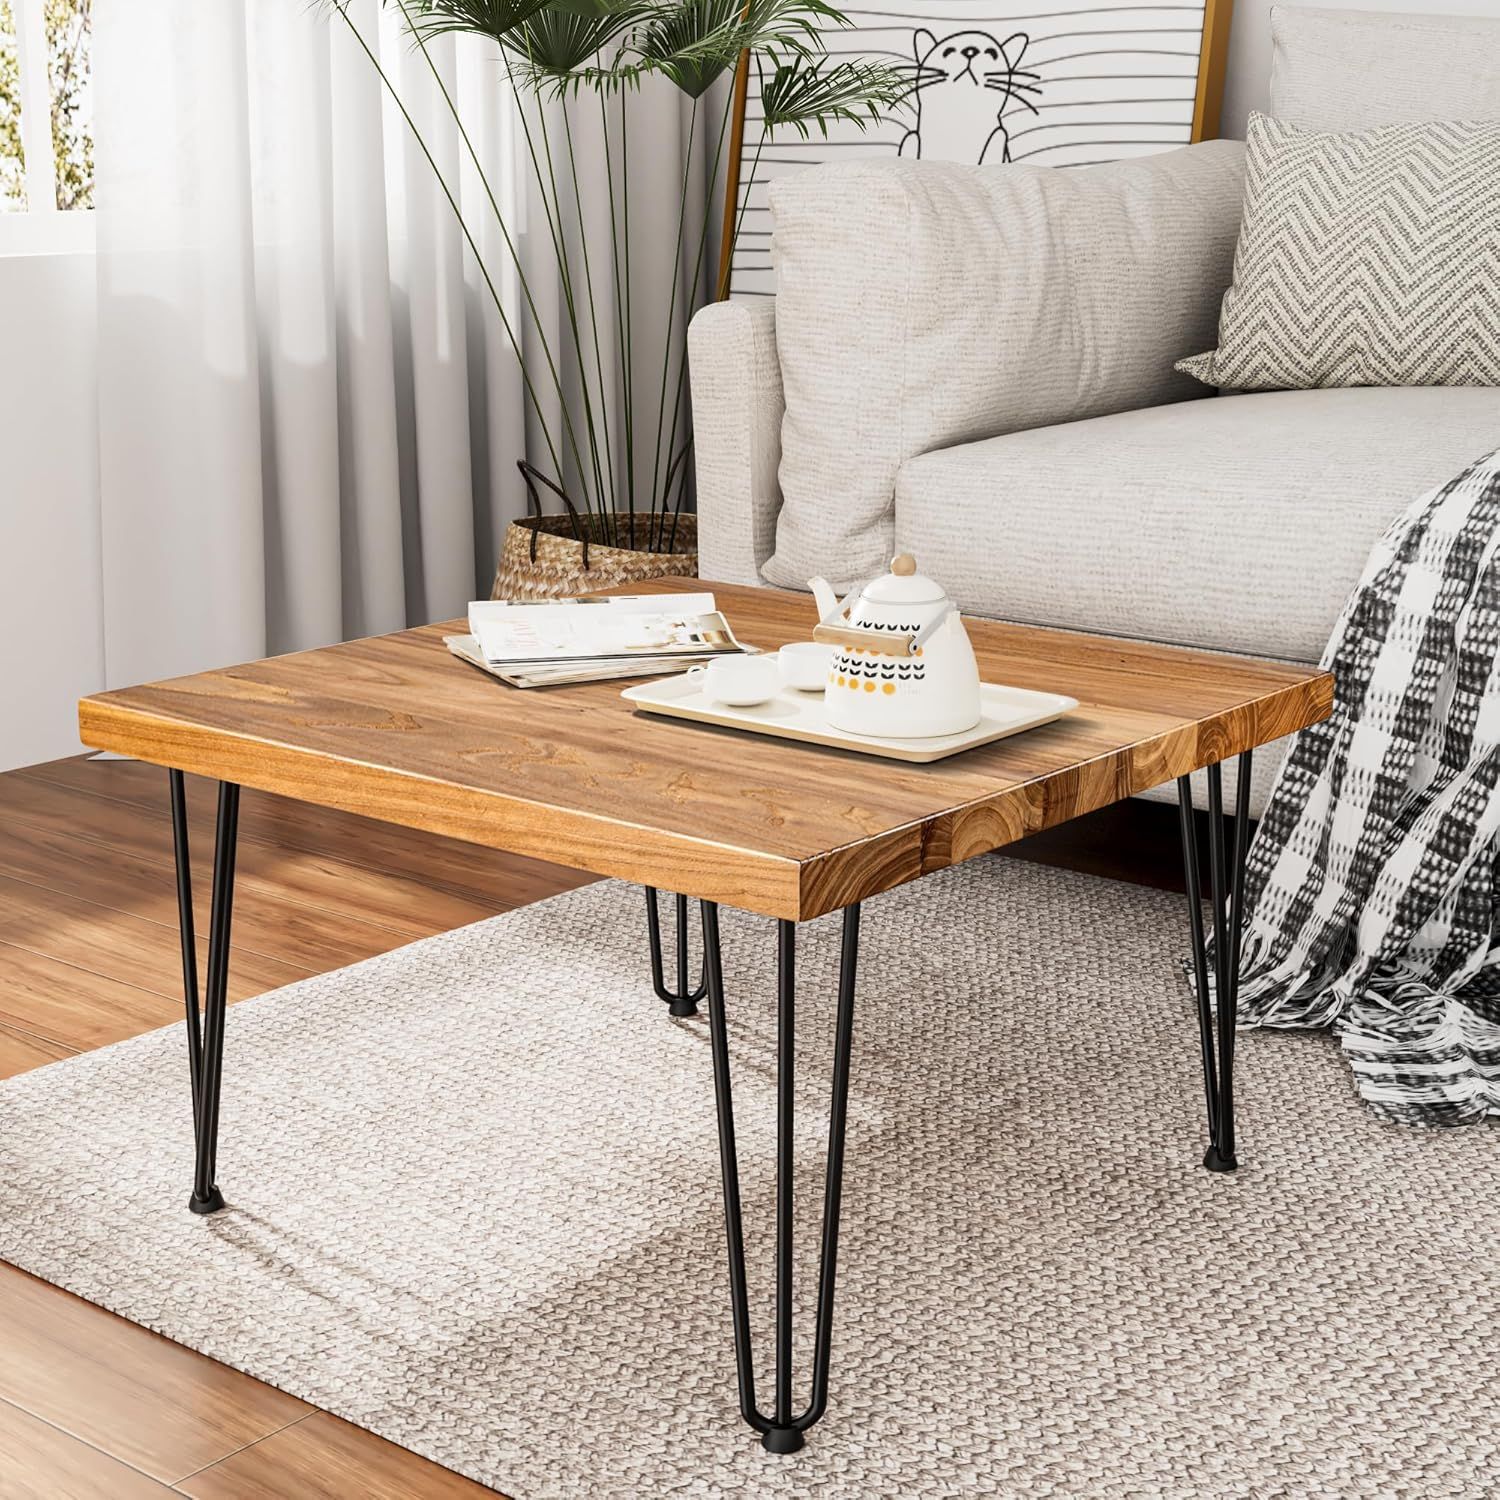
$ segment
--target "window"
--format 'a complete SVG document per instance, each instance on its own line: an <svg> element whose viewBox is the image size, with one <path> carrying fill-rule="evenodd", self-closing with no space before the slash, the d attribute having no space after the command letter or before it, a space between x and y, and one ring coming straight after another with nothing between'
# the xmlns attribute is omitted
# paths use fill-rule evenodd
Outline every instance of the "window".
<svg viewBox="0 0 1500 1500"><path fill-rule="evenodd" d="M77 238L62 232L65 220L78 220L76 211L93 207L93 154L90 74L91 0L0 0L0 248L28 248ZM23 234L21 220L31 221Z"/></svg>

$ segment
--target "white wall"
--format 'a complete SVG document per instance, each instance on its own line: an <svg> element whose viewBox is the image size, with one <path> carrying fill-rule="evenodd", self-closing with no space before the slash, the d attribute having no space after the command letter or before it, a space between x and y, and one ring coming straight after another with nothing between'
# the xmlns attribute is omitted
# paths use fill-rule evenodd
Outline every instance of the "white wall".
<svg viewBox="0 0 1500 1500"><path fill-rule="evenodd" d="M1221 132L1224 136L1243 139L1250 111L1267 109L1271 59L1270 12L1274 2L1295 7L1309 0L1235 0ZM1500 0L1374 0L1310 0L1315 8L1348 10L1500 17Z"/></svg>
<svg viewBox="0 0 1500 1500"><path fill-rule="evenodd" d="M92 254L19 254L0 256L0 770L76 753L76 699L103 686L103 656L96 432L94 260Z"/></svg>

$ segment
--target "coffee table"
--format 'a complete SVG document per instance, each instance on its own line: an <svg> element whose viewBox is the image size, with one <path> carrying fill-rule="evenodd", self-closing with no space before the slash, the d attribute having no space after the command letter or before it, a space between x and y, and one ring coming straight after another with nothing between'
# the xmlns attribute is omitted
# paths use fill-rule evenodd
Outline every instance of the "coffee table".
<svg viewBox="0 0 1500 1500"><path fill-rule="evenodd" d="M88 697L79 706L83 742L169 768L196 1158L190 1209L209 1214L225 1206L215 1175L239 791L245 785L638 883L646 887L653 986L676 1015L707 999L723 1185L731 1310L742 1416L770 1452L795 1452L827 1407L861 904L865 899L1170 780L1178 784L1188 890L1200 889L1189 773L1208 768L1210 916L1188 903L1208 1125L1207 1168L1235 1168L1233 1068L1235 1002L1251 750L1328 716L1333 679L1315 670L1115 639L970 620L983 679L1074 696L1081 706L1061 722L930 765L912 765L635 714L617 682L523 692L505 688L447 653L441 639L453 622ZM721 902L775 919L778 1010L774 1387L771 1411L761 1411L755 1390L718 916ZM842 941L810 1398L800 1411L794 1399L792 1277L796 934L798 922L842 911ZM183 776L188 771L220 781L206 972L200 998ZM809 596L717 584L718 602L745 641L768 648L809 636L816 618ZM656 889L676 895L677 974L665 972ZM700 902L704 970L694 983L686 959L689 900ZM1232 844L1225 834L1221 764L1240 759ZM663 594L703 588L698 580L660 580Z"/></svg>

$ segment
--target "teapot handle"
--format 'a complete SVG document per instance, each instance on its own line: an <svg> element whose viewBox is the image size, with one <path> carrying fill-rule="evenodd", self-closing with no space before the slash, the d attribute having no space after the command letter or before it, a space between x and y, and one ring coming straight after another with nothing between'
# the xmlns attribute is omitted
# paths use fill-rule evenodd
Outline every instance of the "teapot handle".
<svg viewBox="0 0 1500 1500"><path fill-rule="evenodd" d="M945 603L929 620L922 625L912 637L910 650L914 653L951 617L955 616L958 612L951 601Z"/></svg>

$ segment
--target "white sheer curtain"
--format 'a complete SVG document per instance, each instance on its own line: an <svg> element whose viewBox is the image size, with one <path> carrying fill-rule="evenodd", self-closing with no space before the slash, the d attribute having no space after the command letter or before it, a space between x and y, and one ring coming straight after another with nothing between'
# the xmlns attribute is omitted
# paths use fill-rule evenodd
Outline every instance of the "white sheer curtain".
<svg viewBox="0 0 1500 1500"><path fill-rule="evenodd" d="M504 523L525 509L514 463L521 456L554 471L540 426L525 408L522 373L485 286L481 258L523 343L527 373L550 411L596 374L590 338L580 361L566 330L547 221L531 187L514 99L498 56L470 38L442 38L430 51L492 185L559 367L554 381L519 291L517 270L428 62L375 0L357 0L350 10L461 203L480 256L473 254L430 166L366 55L342 21L306 0L134 0L97 9L95 55L98 223L100 468L107 679L114 686L450 616L488 585ZM662 357L681 358L687 309L680 307L666 346L639 335L665 325L683 174L700 204L709 191L715 131L692 128L688 104L663 85L630 99L631 265L637 399L654 430ZM586 181L565 236L580 256L579 207L590 249L614 458L623 465L618 383L612 379L615 322L604 151L609 148L597 103L585 99L572 120ZM684 288L692 280L693 235L681 253Z"/></svg>

